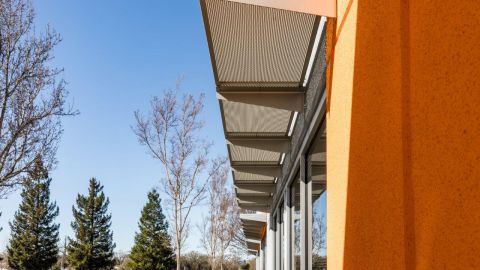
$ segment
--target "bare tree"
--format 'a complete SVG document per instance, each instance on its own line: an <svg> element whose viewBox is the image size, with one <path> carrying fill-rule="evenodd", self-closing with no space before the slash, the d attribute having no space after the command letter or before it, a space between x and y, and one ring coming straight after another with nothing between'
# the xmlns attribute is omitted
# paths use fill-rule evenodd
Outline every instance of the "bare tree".
<svg viewBox="0 0 480 270"><path fill-rule="evenodd" d="M317 255L319 255L325 252L326 246L326 230L325 219L324 215L320 213L319 209L315 208L313 212L313 225L312 229L313 245L313 253Z"/></svg>
<svg viewBox="0 0 480 270"><path fill-rule="evenodd" d="M65 102L68 93L65 88L65 81L59 77L63 70L50 67L48 64L53 57L52 53L54 48L61 40L60 36L47 26L45 34L36 35L33 24L34 12L31 2L26 0L0 0L0 197L2 197L25 181L27 172L31 171L37 157L42 157L44 165L50 170L55 163L55 157L57 146L62 130L60 119L62 116L73 115L77 113L70 107L66 109Z"/></svg>
<svg viewBox="0 0 480 270"><path fill-rule="evenodd" d="M235 196L231 186L227 183L230 170L228 166L222 166L213 176L208 188L209 200L209 209L208 216L203 217L203 222L199 227L202 236L202 240L203 247L208 254L211 267L215 269L219 266L223 270L227 250L231 247L235 246L234 244L241 236L240 208L238 207Z"/></svg>
<svg viewBox="0 0 480 270"><path fill-rule="evenodd" d="M164 192L168 199L171 222L174 232L174 244L176 251L177 269L181 268L181 252L189 230L189 218L192 208L198 205L205 197L208 182L212 176L222 165L226 163L226 159L212 159L208 156L211 144L201 139L200 131L204 124L199 118L203 105L204 96L200 95L197 101L191 94L184 95L180 103L177 94L180 90L178 84L175 90L166 91L162 97L154 97L151 101L151 107L148 116L144 117L137 110L135 114L136 124L133 129L140 143L147 147L149 153L162 164L164 173L162 181Z"/></svg>
<svg viewBox="0 0 480 270"><path fill-rule="evenodd" d="M210 214L209 216L204 216L201 223L197 225L199 231L201 236L201 244L202 248L206 251L208 258L208 262L212 270L215 270L218 262L217 257L217 242L215 238L215 227L211 225L215 222L213 215Z"/></svg>

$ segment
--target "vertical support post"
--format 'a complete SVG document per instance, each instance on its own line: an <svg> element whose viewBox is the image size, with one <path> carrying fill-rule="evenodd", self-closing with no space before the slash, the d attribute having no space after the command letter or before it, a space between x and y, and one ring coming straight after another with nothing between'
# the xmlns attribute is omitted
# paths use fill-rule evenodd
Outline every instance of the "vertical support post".
<svg viewBox="0 0 480 270"><path fill-rule="evenodd" d="M295 222L297 217L296 215L295 204L296 206L295 196L296 192L295 185L294 183L290 188L290 201L292 206L291 213L291 227L292 231L290 240L292 244L291 245L291 253L292 251L291 258L292 256L291 263L291 269L296 269L296 260L297 262L296 253L296 242L295 240L297 232L296 233Z"/></svg>
<svg viewBox="0 0 480 270"><path fill-rule="evenodd" d="M291 242L292 236L292 206L290 192L290 187L286 187L284 195L284 242L285 240L284 247L285 247L284 260L285 269L287 270L291 269L292 263L292 240Z"/></svg>
<svg viewBox="0 0 480 270"><path fill-rule="evenodd" d="M285 262L284 258L285 254L285 226L284 205L282 205L281 210L278 212L282 213L280 215L280 268L281 270L285 270Z"/></svg>
<svg viewBox="0 0 480 270"><path fill-rule="evenodd" d="M275 217L276 225L276 229L275 236L276 234L275 247L275 254L276 252L275 259L275 265L276 269L281 269L281 224L280 215L281 215L278 210L277 213L277 215Z"/></svg>
<svg viewBox="0 0 480 270"><path fill-rule="evenodd" d="M275 237L276 239L275 222L276 222L272 215L267 216L267 229L268 227L267 235L266 240L267 238L266 251L266 269L269 270L275 270L275 258L276 244Z"/></svg>
<svg viewBox="0 0 480 270"><path fill-rule="evenodd" d="M301 156L300 161L300 203L301 225L300 231L301 255L301 260L300 262L301 270L312 270L312 182L308 179L307 170L308 165L306 161L305 156Z"/></svg>
<svg viewBox="0 0 480 270"><path fill-rule="evenodd" d="M259 266L260 266L259 259L260 259L258 255L258 252L255 260L256 268L254 269L260 269Z"/></svg>
<svg viewBox="0 0 480 270"><path fill-rule="evenodd" d="M265 242L263 241L261 241L260 248L260 267L259 269L261 270L265 270Z"/></svg>

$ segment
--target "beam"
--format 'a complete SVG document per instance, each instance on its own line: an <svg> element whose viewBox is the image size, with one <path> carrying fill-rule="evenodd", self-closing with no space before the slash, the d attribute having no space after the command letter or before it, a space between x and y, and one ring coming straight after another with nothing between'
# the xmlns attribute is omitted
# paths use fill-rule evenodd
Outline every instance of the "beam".
<svg viewBox="0 0 480 270"><path fill-rule="evenodd" d="M252 232L252 231L257 233L257 234L261 231L264 226L265 228L266 223L262 222L250 222L243 220L242 221L242 225L243 227L245 232Z"/></svg>
<svg viewBox="0 0 480 270"><path fill-rule="evenodd" d="M248 238L247 237L245 241L248 243L259 244L261 243L261 241L257 239Z"/></svg>
<svg viewBox="0 0 480 270"><path fill-rule="evenodd" d="M272 202L272 197L270 196L266 197L268 196L243 196L237 195L237 200L238 198L239 203L254 203L265 204L269 204L269 206Z"/></svg>
<svg viewBox="0 0 480 270"><path fill-rule="evenodd" d="M324 164L317 164L313 163L311 166L311 176L314 177L324 175L326 174L326 165Z"/></svg>
<svg viewBox="0 0 480 270"><path fill-rule="evenodd" d="M273 166L270 165L266 166L259 165L255 166L247 165L232 165L232 167L235 171L260 175L274 177L281 177L282 174L281 167L277 165Z"/></svg>
<svg viewBox="0 0 480 270"><path fill-rule="evenodd" d="M253 203L239 203L239 207L243 209L255 211L268 211L270 209L270 205L262 205Z"/></svg>
<svg viewBox="0 0 480 270"><path fill-rule="evenodd" d="M318 136L318 138L312 143L313 147L311 155L314 156L319 153L325 153L326 151L326 137L324 136ZM315 160L315 158L312 159Z"/></svg>
<svg viewBox="0 0 480 270"><path fill-rule="evenodd" d="M242 223L243 230L246 237L252 239L256 239L261 240L261 232L265 226L249 226Z"/></svg>
<svg viewBox="0 0 480 270"><path fill-rule="evenodd" d="M236 183L235 185L237 194L247 194L258 195L263 194L265 195L270 194L274 192L275 184L242 184Z"/></svg>
<svg viewBox="0 0 480 270"><path fill-rule="evenodd" d="M249 104L285 110L291 111L304 112L304 105L305 95L303 91L292 91L276 92L250 91L240 91L236 92L230 91L220 91L220 89L217 93L217 98L221 100L244 103Z"/></svg>
<svg viewBox="0 0 480 270"><path fill-rule="evenodd" d="M249 226L242 223L243 230L245 233L246 234L253 232L255 236L255 237L252 238L256 238L261 235L260 234L260 233L265 225L255 226Z"/></svg>
<svg viewBox="0 0 480 270"><path fill-rule="evenodd" d="M245 214L241 213L240 216L240 218L241 220L265 223L267 222L267 215L265 214L258 214L260 213L252 214Z"/></svg>
<svg viewBox="0 0 480 270"><path fill-rule="evenodd" d="M316 195L318 196L322 194L325 191L326 187L326 181L318 181L312 180L312 195Z"/></svg>
<svg viewBox="0 0 480 270"><path fill-rule="evenodd" d="M252 233L254 232L249 232L251 233L244 233L245 237L252 240L256 240L260 241L261 239L260 233L258 232Z"/></svg>
<svg viewBox="0 0 480 270"><path fill-rule="evenodd" d="M253 249L251 250L255 249L259 249L260 245L260 244L255 243L247 242L247 248L249 249Z"/></svg>
<svg viewBox="0 0 480 270"><path fill-rule="evenodd" d="M297 0L293 1L291 0L230 0L228 1L260 6L291 11L329 17L336 17L336 0Z"/></svg>
<svg viewBox="0 0 480 270"><path fill-rule="evenodd" d="M246 237L251 240L261 241L262 239L260 234L259 233L255 234L251 233L249 234L245 234L245 238ZM247 242L247 244L250 243L255 244L254 242Z"/></svg>
<svg viewBox="0 0 480 270"><path fill-rule="evenodd" d="M244 228L244 232L246 233L253 232L258 235L260 231L261 231L264 226L265 228L265 223L247 224L249 223L242 222L242 227Z"/></svg>
<svg viewBox="0 0 480 270"><path fill-rule="evenodd" d="M276 138L264 138L260 137L240 138L230 138L232 137L226 139L227 144L246 147L261 150L272 151L270 152L288 153L290 150L290 138L286 137Z"/></svg>

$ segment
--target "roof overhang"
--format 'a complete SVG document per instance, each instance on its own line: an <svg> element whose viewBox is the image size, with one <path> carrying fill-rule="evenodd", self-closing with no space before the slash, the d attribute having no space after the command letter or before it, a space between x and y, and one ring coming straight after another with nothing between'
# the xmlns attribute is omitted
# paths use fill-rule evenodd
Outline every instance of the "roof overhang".
<svg viewBox="0 0 480 270"><path fill-rule="evenodd" d="M267 213L258 213L256 214L240 214L240 218L242 223L248 249L258 250L265 234L266 229Z"/></svg>
<svg viewBox="0 0 480 270"><path fill-rule="evenodd" d="M281 178L284 158L291 150L291 133L296 122L297 117L305 108L305 90L308 84L312 64L317 52L317 47L325 22L319 15L329 16L318 7L327 7L329 0L261 0L255 1L251 0L200 0L209 48L227 146L239 206L243 209L268 212L272 205L272 198L277 180ZM244 230L251 234L250 221L244 223Z"/></svg>
<svg viewBox="0 0 480 270"><path fill-rule="evenodd" d="M303 92L304 81L312 51L318 32L321 17L318 15L262 6L261 1L247 1L243 3L239 1L215 0L200 0L210 53L218 93L248 92L252 95L259 93L290 93L294 95ZM295 1L277 0L271 2L291 2ZM289 6L297 6L297 0L294 4Z"/></svg>

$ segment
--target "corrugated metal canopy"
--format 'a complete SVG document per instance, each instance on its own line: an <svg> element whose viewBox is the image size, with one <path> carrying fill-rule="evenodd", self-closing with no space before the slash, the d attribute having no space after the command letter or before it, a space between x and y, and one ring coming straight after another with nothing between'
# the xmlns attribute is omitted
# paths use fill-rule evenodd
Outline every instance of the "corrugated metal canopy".
<svg viewBox="0 0 480 270"><path fill-rule="evenodd" d="M304 109L304 82L315 41L318 36L320 17L315 15L222 0L200 0L217 90L219 95L223 127L228 144L228 150L233 172L234 184L251 185L238 191L239 204L243 209L268 211L275 181L281 174L282 155L290 151L290 141L289 132L293 126L296 113ZM254 196L267 195L264 202L260 197Z"/></svg>
<svg viewBox="0 0 480 270"><path fill-rule="evenodd" d="M247 241L247 245L251 244L250 249L254 249L252 244L259 244L262 239L262 235L265 231L267 223L266 222L266 214L241 214L240 217L243 226L244 232L245 237Z"/></svg>
<svg viewBox="0 0 480 270"><path fill-rule="evenodd" d="M223 114L224 126L227 137L232 136L287 136L289 125L293 116L294 112L266 107L247 104L243 103L226 101L220 101L221 111Z"/></svg>
<svg viewBox="0 0 480 270"><path fill-rule="evenodd" d="M227 1L223 0L202 0L201 3L217 86L234 87L298 87L304 77L311 47L318 23L319 17L314 15Z"/></svg>
<svg viewBox="0 0 480 270"><path fill-rule="evenodd" d="M248 164L272 164L277 165L280 161L281 153L263 150L256 149L242 146L232 145L227 145L230 153L231 162L239 164L241 163Z"/></svg>
<svg viewBox="0 0 480 270"><path fill-rule="evenodd" d="M235 171L234 170L233 175L234 180L238 183L250 183L254 184L265 183L274 183L275 179L274 177L267 176L256 174Z"/></svg>

